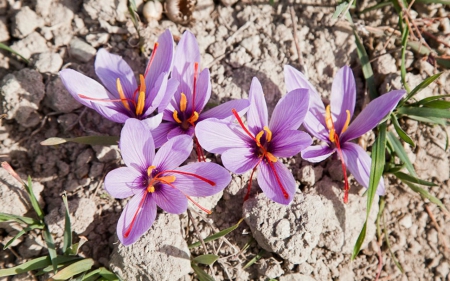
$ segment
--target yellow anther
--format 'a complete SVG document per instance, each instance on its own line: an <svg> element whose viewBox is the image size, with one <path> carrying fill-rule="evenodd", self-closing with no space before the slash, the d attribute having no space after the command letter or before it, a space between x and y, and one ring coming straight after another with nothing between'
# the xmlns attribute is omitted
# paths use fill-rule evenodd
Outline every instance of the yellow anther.
<svg viewBox="0 0 450 281"><path fill-rule="evenodd" d="M269 142L271 141L272 137L272 133L268 127L267 126L263 126L265 127L263 128L266 133L266 141Z"/></svg>
<svg viewBox="0 0 450 281"><path fill-rule="evenodd" d="M155 189L153 185L149 185L147 188L147 190L150 194L151 193L155 192Z"/></svg>
<svg viewBox="0 0 450 281"><path fill-rule="evenodd" d="M190 118L187 120L189 124L190 123L192 125L198 120L199 116L199 114L195 111L194 111Z"/></svg>
<svg viewBox="0 0 450 281"><path fill-rule="evenodd" d="M138 99L136 109L136 115L141 115L143 112L145 104L145 93L146 89L145 80L144 76L141 73L140 78L140 85Z"/></svg>
<svg viewBox="0 0 450 281"><path fill-rule="evenodd" d="M266 152L266 158L272 162L277 162L277 158L272 154L270 152Z"/></svg>
<svg viewBox="0 0 450 281"><path fill-rule="evenodd" d="M257 140L257 144L260 148L261 145L260 140L263 134L264 134L264 130L262 130L255 136L256 142Z"/></svg>
<svg viewBox="0 0 450 281"><path fill-rule="evenodd" d="M149 166L147 170L147 175L150 177L153 170L154 169L157 167L153 166Z"/></svg>
<svg viewBox="0 0 450 281"><path fill-rule="evenodd" d="M123 91L122 84L121 86L120 78L117 78L116 82L116 86L119 94L119 96L124 106L127 110L130 110L130 108L127 100Z"/></svg>
<svg viewBox="0 0 450 281"><path fill-rule="evenodd" d="M177 123L181 124L183 122L178 118L178 114L177 110L174 110L173 113L173 118Z"/></svg>
<svg viewBox="0 0 450 281"><path fill-rule="evenodd" d="M329 104L326 108L325 118L325 122L328 130L330 130L334 128L334 126L331 114L331 108Z"/></svg>
<svg viewBox="0 0 450 281"><path fill-rule="evenodd" d="M333 129L330 129L329 137L330 141L334 143L335 141L335 135L336 137L335 129L331 128Z"/></svg>
<svg viewBox="0 0 450 281"><path fill-rule="evenodd" d="M347 116L347 118L341 133L345 132L347 129L350 122L351 117L350 115L350 111L348 110L346 110Z"/></svg>
<svg viewBox="0 0 450 281"><path fill-rule="evenodd" d="M162 183L173 183L176 179L176 177L172 175L173 176L166 176L158 178L158 182L159 181Z"/></svg>
<svg viewBox="0 0 450 281"><path fill-rule="evenodd" d="M181 112L185 112L187 104L187 99L185 94L183 93L181 93L180 102L180 110Z"/></svg>

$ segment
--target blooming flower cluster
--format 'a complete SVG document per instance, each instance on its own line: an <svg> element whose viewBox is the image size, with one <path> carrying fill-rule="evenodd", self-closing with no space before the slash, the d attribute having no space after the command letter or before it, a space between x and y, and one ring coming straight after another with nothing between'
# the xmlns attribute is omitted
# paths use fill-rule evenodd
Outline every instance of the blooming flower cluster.
<svg viewBox="0 0 450 281"><path fill-rule="evenodd" d="M204 111L211 94L211 86L209 69L200 70L200 53L194 35L187 31L183 35L174 54L174 44L172 34L167 30L159 37L144 73L137 82L133 71L121 57L109 53L103 49L99 50L95 63L95 70L103 85L73 70L67 69L60 72L61 79L70 93L76 100L112 121L125 124L121 133L119 145L125 165L110 172L105 179L105 188L111 196L121 199L131 197L120 218L117 227L117 235L124 245L132 244L151 227L156 217L157 206L169 213L179 214L187 210L188 201L210 213L191 198L210 196L224 189L231 180L229 171L239 174L252 170L245 199L247 200L255 171L258 183L268 198L278 203L287 205L291 203L298 188L294 177L280 159L301 154L304 159L313 162L320 162L336 152L341 160L345 178L345 191L344 202L348 200L348 182L346 174L347 167L361 185L368 186L371 159L362 148L350 141L372 129L396 106L405 91L392 91L371 102L350 125L354 110L356 94L354 77L349 67L344 66L338 73L333 83L330 106L324 106L317 91L300 72L289 66L285 66L285 78L288 93L277 102L269 122L268 111L261 83L255 77L250 85L249 99L234 100ZM212 153L220 154L224 167L206 161L202 148ZM179 167L189 156L195 143L198 162ZM312 140L309 134L298 130L302 124L311 135L324 143L311 147ZM384 186L381 180L377 193L384 194ZM246 124L242 118L246 113Z"/></svg>

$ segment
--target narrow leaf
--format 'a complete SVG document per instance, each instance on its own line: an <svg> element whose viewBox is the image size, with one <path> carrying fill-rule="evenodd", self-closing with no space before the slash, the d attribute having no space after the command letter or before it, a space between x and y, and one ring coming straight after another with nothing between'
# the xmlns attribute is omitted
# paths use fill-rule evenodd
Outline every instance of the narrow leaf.
<svg viewBox="0 0 450 281"><path fill-rule="evenodd" d="M413 147L415 147L415 145L413 141L405 131L401 128L399 123L395 115L393 113L391 116L392 125L393 124L396 131L400 138L404 140L406 142Z"/></svg>
<svg viewBox="0 0 450 281"><path fill-rule="evenodd" d="M3 49L14 54L18 56L28 64L29 64L29 60L27 59L23 56L8 46L2 43L0 43L0 49Z"/></svg>
<svg viewBox="0 0 450 281"><path fill-rule="evenodd" d="M193 259L194 262L203 264L208 265L210 265L214 263L219 257L217 255L211 254L206 254L204 255L198 256Z"/></svg>
<svg viewBox="0 0 450 281"><path fill-rule="evenodd" d="M372 100L378 97L378 93L376 87L372 68L366 51L359 36L355 30L356 29L353 29L353 33L355 37L355 44L356 42L358 56L362 67L364 77L365 77L368 89L369 89L369 96L371 100Z"/></svg>
<svg viewBox="0 0 450 281"><path fill-rule="evenodd" d="M442 202L437 198L424 189L408 181L405 181L401 180L406 184L415 192L421 195L421 197L427 199L431 202L435 204L441 208L441 209L447 213L448 213L448 211Z"/></svg>
<svg viewBox="0 0 450 281"><path fill-rule="evenodd" d="M396 177L403 181L408 181L412 183L419 184L427 186L437 186L436 184L423 180L417 178L409 175L402 172L398 172L394 174Z"/></svg>
<svg viewBox="0 0 450 281"><path fill-rule="evenodd" d="M106 280L115 281L120 279L117 275L103 267L101 267L100 269L99 267L99 272L102 277Z"/></svg>
<svg viewBox="0 0 450 281"><path fill-rule="evenodd" d="M347 2L343 2L341 3L336 7L336 11L334 13L332 17L332 19L337 19L342 13L343 12L346 10L347 10L347 8L350 4Z"/></svg>
<svg viewBox="0 0 450 281"><path fill-rule="evenodd" d="M441 118L431 117L427 117L415 116L411 115L406 117L420 122L424 122L434 124L438 124L444 126L446 125L446 120Z"/></svg>
<svg viewBox="0 0 450 281"><path fill-rule="evenodd" d="M40 224L40 221L37 220L32 218L20 216L9 214L4 213L0 213L0 222L17 221L15 222L27 224L29 225Z"/></svg>
<svg viewBox="0 0 450 281"><path fill-rule="evenodd" d="M67 280L72 277L83 272L90 270L94 263L93 259L87 258L89 259L84 259L74 263L68 266L60 271L51 278L50 277L49 281L63 281Z"/></svg>
<svg viewBox="0 0 450 281"><path fill-rule="evenodd" d="M399 140L396 138L392 132L388 132L387 135L387 139L389 143L393 149L395 153L405 165L410 174L416 177L417 176L415 172L414 168L403 147Z"/></svg>
<svg viewBox="0 0 450 281"><path fill-rule="evenodd" d="M18 233L10 240L6 243L3 249L5 250L6 249L18 238L25 234L26 233L34 229L42 229L45 227L41 224L33 224L35 225L31 225L25 228Z"/></svg>
<svg viewBox="0 0 450 281"><path fill-rule="evenodd" d="M203 239L205 243L218 239L226 235L236 229L240 224L243 220L243 218L239 220L238 223L226 229L207 237L204 239ZM199 241L188 246L189 250L190 249L200 246L201 244Z"/></svg>
<svg viewBox="0 0 450 281"><path fill-rule="evenodd" d="M408 93L403 102L405 102L409 100L409 99L413 97L419 92L425 88L433 82L438 78L439 78L442 73L437 73L439 74L436 74L427 78L418 85L410 92ZM403 103L399 104L402 105Z"/></svg>
<svg viewBox="0 0 450 281"><path fill-rule="evenodd" d="M58 272L57 271L57 263L55 259L57 258L56 248L54 242L54 241L50 233L48 226L47 225L44 229L43 236L45 242L46 242L50 258L54 273Z"/></svg>
<svg viewBox="0 0 450 281"><path fill-rule="evenodd" d="M46 267L47 266L51 263L49 257L45 256L43 256L24 263L20 265L11 268L1 269L0 270L0 277L2 277L21 274L21 273L25 273L29 271L35 270Z"/></svg>
<svg viewBox="0 0 450 281"><path fill-rule="evenodd" d="M64 237L63 250L62 248L63 253L68 254L71 248L72 244L72 238L71 223L70 219L69 210L67 199L67 195L63 194L62 196L65 208L65 222L64 233Z"/></svg>
<svg viewBox="0 0 450 281"><path fill-rule="evenodd" d="M44 218L44 214L41 208L40 207L38 202L34 194L32 186L31 178L32 177L28 176L28 183L25 187L29 195L32 206L35 211L40 219L43 220Z"/></svg>
<svg viewBox="0 0 450 281"><path fill-rule="evenodd" d="M358 237L352 252L351 260L354 260L358 254L360 250L362 244L363 244L366 234L367 220L366 220L363 225L363 227Z"/></svg>
<svg viewBox="0 0 450 281"><path fill-rule="evenodd" d="M450 111L445 109L440 109L424 107L401 107L397 109L398 114L403 114L409 116L411 115L428 118L430 117L441 118L450 119Z"/></svg>
<svg viewBox="0 0 450 281"><path fill-rule="evenodd" d="M59 256L55 258L55 263L57 264L57 268L59 269L65 266L69 263L83 259L82 257L78 256ZM35 276L37 276L52 272L53 270L53 266L50 261L50 258L49 261L49 265L45 267L35 274Z"/></svg>
<svg viewBox="0 0 450 281"><path fill-rule="evenodd" d="M434 100L436 101L432 101L425 104L424 106L430 108L445 109L449 109L450 107L450 101L438 100Z"/></svg>
<svg viewBox="0 0 450 281"><path fill-rule="evenodd" d="M437 58L435 59L437 64L447 69L450 69L450 59L446 58Z"/></svg>
<svg viewBox="0 0 450 281"><path fill-rule="evenodd" d="M402 42L401 61L401 80L403 85L408 93L410 92L410 89L406 81L406 49L408 41L409 30L408 25L404 25L402 29ZM403 25L403 23L401 20L401 25ZM407 100L408 98L404 99Z"/></svg>
<svg viewBox="0 0 450 281"><path fill-rule="evenodd" d="M55 145L62 144L68 142L73 142L81 144L92 145L102 145L106 146L111 145L117 145L119 138L118 136L84 136L86 137L68 138L63 138L55 137L49 138L41 142L41 145Z"/></svg>
<svg viewBox="0 0 450 281"><path fill-rule="evenodd" d="M191 266L197 276L199 280L200 281L215 281L215 279L208 274L202 269L193 263L191 263Z"/></svg>
<svg viewBox="0 0 450 281"><path fill-rule="evenodd" d="M436 96L433 96L425 98L415 103L411 104L408 105L410 106L417 106L424 105L430 102L444 98L446 98L450 97L450 95L440 95Z"/></svg>
<svg viewBox="0 0 450 281"><path fill-rule="evenodd" d="M249 267L255 263L260 259L261 259L262 255L266 252L264 250L260 250L260 252L246 264L243 268L244 270Z"/></svg>

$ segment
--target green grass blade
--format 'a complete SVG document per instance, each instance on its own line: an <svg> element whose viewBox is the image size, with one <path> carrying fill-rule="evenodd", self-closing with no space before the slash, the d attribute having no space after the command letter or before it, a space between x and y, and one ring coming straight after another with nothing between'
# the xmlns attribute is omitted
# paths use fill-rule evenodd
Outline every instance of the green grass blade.
<svg viewBox="0 0 450 281"><path fill-rule="evenodd" d="M449 109L450 107L450 101L438 100L434 100L436 101L432 101L425 104L424 107L432 108L443 109Z"/></svg>
<svg viewBox="0 0 450 281"><path fill-rule="evenodd" d="M191 263L191 266L197 276L199 280L200 281L215 281L215 279L208 274L202 269L193 263Z"/></svg>
<svg viewBox="0 0 450 281"><path fill-rule="evenodd" d="M423 198L427 199L431 202L435 204L441 208L441 209L447 213L448 213L448 211L443 203L437 198L431 194L426 190L408 181L404 180L401 181L408 185L411 189L412 190L417 193Z"/></svg>
<svg viewBox="0 0 450 281"><path fill-rule="evenodd" d="M32 177L28 176L28 182L25 186L26 189L29 195L32 206L35 211L40 219L43 220L44 218L44 214L41 208L40 207L38 202L34 194L32 186L31 178Z"/></svg>
<svg viewBox="0 0 450 281"><path fill-rule="evenodd" d="M434 124L438 124L444 126L446 125L446 120L441 118L430 117L426 117L416 116L410 115L412 116L406 116L409 118L420 122L424 122Z"/></svg>
<svg viewBox="0 0 450 281"><path fill-rule="evenodd" d="M408 105L411 106L419 106L424 105L430 102L444 98L449 98L450 96L450 95L439 95L437 96L433 96L425 98L415 103Z"/></svg>
<svg viewBox="0 0 450 281"><path fill-rule="evenodd" d="M363 243L365 239L366 233L367 224L367 220L366 220L363 225L363 227L358 237L352 252L351 260L354 260L358 254Z"/></svg>
<svg viewBox="0 0 450 281"><path fill-rule="evenodd" d="M393 149L395 153L405 165L406 168L411 175L417 177L417 175L412 164L405 151L402 145L392 132L388 132L386 137L390 145Z"/></svg>
<svg viewBox="0 0 450 281"><path fill-rule="evenodd" d="M121 280L120 279L117 275L103 267L99 268L99 270L100 275L106 280L113 281Z"/></svg>
<svg viewBox="0 0 450 281"><path fill-rule="evenodd" d="M450 5L450 0L415 0L415 3L431 4L436 3L434 4L439 4Z"/></svg>
<svg viewBox="0 0 450 281"><path fill-rule="evenodd" d="M449 134L448 136L447 130L445 126L441 125L441 127L443 131L444 132L446 137L445 147L444 151L445 150L446 152L449 146Z"/></svg>
<svg viewBox="0 0 450 281"><path fill-rule="evenodd" d="M226 229L207 237L204 239L203 239L205 243L218 239L226 235L236 229L240 224L243 220L243 219L244 218L240 219L238 223ZM199 241L188 246L189 249L196 248L194 247L199 247L201 244Z"/></svg>
<svg viewBox="0 0 450 281"><path fill-rule="evenodd" d="M65 218L64 237L63 248L62 250L64 254L68 254L68 251L70 251L72 244L72 238L71 223L70 219L69 210L67 199L67 195L63 194L62 196L65 208Z"/></svg>
<svg viewBox="0 0 450 281"><path fill-rule="evenodd" d="M396 177L403 181L407 181L413 183L423 185L432 187L433 186L437 186L437 185L431 182L425 181L404 173L402 172L398 172L394 174Z"/></svg>
<svg viewBox="0 0 450 281"><path fill-rule="evenodd" d="M84 259L71 264L60 271L51 278L50 277L49 281L64 281L69 279L76 275L87 271L91 269L94 264L94 260L90 258L86 259Z"/></svg>
<svg viewBox="0 0 450 281"><path fill-rule="evenodd" d="M243 268L244 270L249 267L255 263L260 259L261 259L262 255L266 252L264 250L260 250L260 252L246 264Z"/></svg>
<svg viewBox="0 0 450 281"><path fill-rule="evenodd" d="M359 36L355 30L356 29L353 29L353 33L355 37L355 44L356 42L358 56L362 67L363 73L364 76L366 81L369 92L369 96L371 100L375 99L379 96L376 88L375 81L372 68L366 51Z"/></svg>
<svg viewBox="0 0 450 281"><path fill-rule="evenodd" d="M207 265L210 265L214 263L219 257L217 255L211 254L207 254L199 256L198 256L193 259L193 260L195 263L199 263Z"/></svg>
<svg viewBox="0 0 450 281"><path fill-rule="evenodd" d="M55 263L57 264L57 268L59 269L66 266L69 263L73 263L71 262L82 260L83 258L79 256L59 256L55 258ZM52 272L53 270L53 266L49 261L49 265L42 269L34 275L37 276Z"/></svg>
<svg viewBox="0 0 450 281"><path fill-rule="evenodd" d="M445 109L440 109L424 107L401 107L397 109L397 113L406 115L411 116L409 115L429 118L429 117L450 119L450 111Z"/></svg>
<svg viewBox="0 0 450 281"><path fill-rule="evenodd" d="M48 226L47 226L44 228L43 235L44 240L46 243L49 254L54 273L58 272L57 271L57 264L56 260L57 256L56 249L53 238L52 237L48 228Z"/></svg>
<svg viewBox="0 0 450 281"><path fill-rule="evenodd" d="M403 85L408 93L410 93L410 89L406 81L406 51L408 40L409 30L408 25L404 25L404 28L402 28L402 42L401 61L401 80Z"/></svg>
<svg viewBox="0 0 450 281"><path fill-rule="evenodd" d="M3 249L5 250L6 249L18 238L25 234L26 233L34 229L43 229L44 226L40 224L34 224L36 225L31 225L25 228L18 233L10 240L6 243Z"/></svg>
<svg viewBox="0 0 450 281"><path fill-rule="evenodd" d="M16 275L43 268L51 264L49 257L45 256L37 258L36 258L32 260L11 268L1 269L0 270L0 277L10 276L12 275Z"/></svg>
<svg viewBox="0 0 450 281"><path fill-rule="evenodd" d="M2 43L0 43L0 49L3 49L14 54L18 56L28 64L29 64L29 60L22 56L22 55L15 51L11 48Z"/></svg>
<svg viewBox="0 0 450 281"><path fill-rule="evenodd" d="M413 147L415 147L415 145L413 141L405 131L401 128L396 116L393 113L391 116L391 121L394 126L395 129L400 138Z"/></svg>
<svg viewBox="0 0 450 281"><path fill-rule="evenodd" d="M45 140L40 143L40 144L45 146L50 145L57 145L62 144L68 142L73 142L81 144L92 145L102 145L106 146L111 145L117 145L119 140L119 136L86 136L84 137L70 138L66 138L52 137Z"/></svg>
<svg viewBox="0 0 450 281"><path fill-rule="evenodd" d="M443 72L436 74L427 78L418 85L411 91L409 92L403 101L402 100L399 107L402 105L407 101L413 97L419 92L435 81L438 77L439 78L442 73Z"/></svg>
<svg viewBox="0 0 450 281"><path fill-rule="evenodd" d="M350 4L347 2L343 2L341 3L336 7L336 11L334 13L332 17L332 19L337 19L343 12L347 10L347 8Z"/></svg>
<svg viewBox="0 0 450 281"><path fill-rule="evenodd" d="M29 225L40 224L40 221L37 220L32 218L20 216L9 214L4 213L0 213L0 222L4 222L15 221L19 223L23 223Z"/></svg>

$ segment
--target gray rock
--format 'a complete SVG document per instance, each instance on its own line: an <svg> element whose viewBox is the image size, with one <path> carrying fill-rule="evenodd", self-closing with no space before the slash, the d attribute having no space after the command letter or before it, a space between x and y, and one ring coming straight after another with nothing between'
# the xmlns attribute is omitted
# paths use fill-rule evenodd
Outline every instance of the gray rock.
<svg viewBox="0 0 450 281"><path fill-rule="evenodd" d="M7 26L7 18L5 17L0 16L0 42L4 42L9 40L10 38L10 37Z"/></svg>
<svg viewBox="0 0 450 281"><path fill-rule="evenodd" d="M81 107L82 105L74 99L71 95L66 89L59 77L56 77L54 80L50 81L47 87L46 96L44 100L45 105L49 107L58 112L62 112L67 113L71 112Z"/></svg>
<svg viewBox="0 0 450 281"><path fill-rule="evenodd" d="M35 0L36 2L36 4L35 9L37 13L44 17L48 16L51 11L51 5L53 1L54 0Z"/></svg>
<svg viewBox="0 0 450 281"><path fill-rule="evenodd" d="M11 27L12 36L18 38L23 38L32 33L40 24L40 20L35 12L27 6L23 6L17 14L13 17Z"/></svg>
<svg viewBox="0 0 450 281"><path fill-rule="evenodd" d="M313 248L317 245L323 226L323 222L325 218L324 207L318 195L297 193L291 205L285 206L274 202L268 199L265 195L261 193L254 198L247 200L244 204L243 213L246 223L249 225L255 239L262 248L268 251L276 253L289 262L296 264L301 264L307 260Z"/></svg>
<svg viewBox="0 0 450 281"><path fill-rule="evenodd" d="M71 23L74 18L74 14L70 9L65 6L61 4L57 3L52 8L50 12L49 19L49 21L52 26L59 25L71 27Z"/></svg>
<svg viewBox="0 0 450 281"><path fill-rule="evenodd" d="M24 235L25 239L23 243L18 247L18 251L21 257L28 259L33 258L39 256L39 255L45 244L41 237L42 236Z"/></svg>
<svg viewBox="0 0 450 281"><path fill-rule="evenodd" d="M389 54L385 54L381 56L374 62L374 70L378 73L382 75L386 75L390 73L397 73L397 68L395 59Z"/></svg>
<svg viewBox="0 0 450 281"><path fill-rule="evenodd" d="M177 280L186 275L190 272L190 254L185 240L181 233L181 226L180 221L177 215L163 213L158 215L152 227L135 243L129 246L124 246L120 243L116 243L110 261L110 268L124 280L133 281L145 281L156 280L160 281L171 280Z"/></svg>
<svg viewBox="0 0 450 281"><path fill-rule="evenodd" d="M95 34L90 34L86 35L86 41L91 45L96 48L107 43L110 38L110 34L108 33L99 33Z"/></svg>
<svg viewBox="0 0 450 281"><path fill-rule="evenodd" d="M96 54L96 49L92 47L92 46L80 39L76 37L70 41L69 47L70 47L69 51L71 56L78 60L83 62L87 62L91 60Z"/></svg>
<svg viewBox="0 0 450 281"><path fill-rule="evenodd" d="M273 258L271 258L267 260L262 260L260 266L259 264L258 272L260 275L270 279L274 279L284 274L284 271L281 266L280 263Z"/></svg>
<svg viewBox="0 0 450 281"><path fill-rule="evenodd" d="M37 32L33 32L23 39L18 41L11 45L11 48L20 54L24 57L28 59L34 54L39 53L41 53L49 51L47 44L46 39L43 37Z"/></svg>
<svg viewBox="0 0 450 281"><path fill-rule="evenodd" d="M304 165L298 172L297 176L301 183L306 185L313 186L317 181L321 179L323 172L323 168L320 166L313 167L312 165Z"/></svg>
<svg viewBox="0 0 450 281"><path fill-rule="evenodd" d="M33 56L35 59L34 64L37 70L42 73L48 72L53 73L57 73L60 69L62 67L63 61L60 55L56 53L46 52L45 53L41 53Z"/></svg>
<svg viewBox="0 0 450 281"><path fill-rule="evenodd" d="M89 16L94 20L104 20L114 24L116 20L122 22L126 20L126 16L128 12L127 7L127 0L85 0L83 6L84 9Z"/></svg>
<svg viewBox="0 0 450 281"><path fill-rule="evenodd" d="M0 85L0 92L3 109L9 119L13 118L20 124L25 127L32 127L40 123L40 115L36 112L39 108L40 101L44 98L45 90L41 74L34 70L25 68L17 72L5 76Z"/></svg>
<svg viewBox="0 0 450 281"><path fill-rule="evenodd" d="M120 153L117 145L109 146L93 145L92 147L94 150L96 154L97 159L101 162L107 162L115 160L120 158Z"/></svg>

